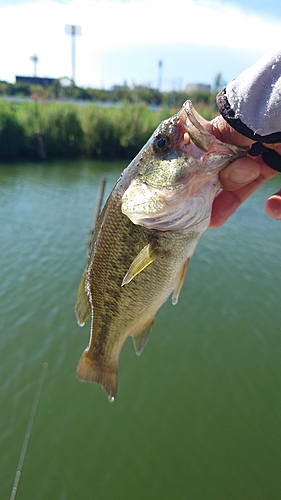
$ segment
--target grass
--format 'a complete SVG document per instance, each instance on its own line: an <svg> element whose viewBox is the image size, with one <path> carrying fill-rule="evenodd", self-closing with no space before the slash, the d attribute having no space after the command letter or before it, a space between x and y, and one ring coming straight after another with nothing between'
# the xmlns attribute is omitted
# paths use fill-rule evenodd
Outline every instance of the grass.
<svg viewBox="0 0 281 500"><path fill-rule="evenodd" d="M61 104L54 102L39 102L35 99L33 102L15 103L0 100L0 161L13 161L21 159L35 159L76 158L80 157L101 159L110 159L133 158L141 148L161 121L177 111L170 109L151 110L145 105L124 104L123 106L107 108L91 104L84 106L72 104ZM211 119L214 115L207 105L199 105L195 107L206 119Z"/></svg>

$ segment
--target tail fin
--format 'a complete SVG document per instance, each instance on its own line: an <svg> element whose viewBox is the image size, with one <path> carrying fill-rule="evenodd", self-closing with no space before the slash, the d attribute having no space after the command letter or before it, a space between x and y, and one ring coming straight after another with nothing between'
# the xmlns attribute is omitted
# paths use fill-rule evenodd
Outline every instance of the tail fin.
<svg viewBox="0 0 281 500"><path fill-rule="evenodd" d="M117 391L118 377L118 364L116 363L107 364L101 360L101 362L97 362L91 357L86 349L83 353L78 364L76 372L77 377L80 381L96 383L100 384L107 393L110 401L114 401L115 396Z"/></svg>

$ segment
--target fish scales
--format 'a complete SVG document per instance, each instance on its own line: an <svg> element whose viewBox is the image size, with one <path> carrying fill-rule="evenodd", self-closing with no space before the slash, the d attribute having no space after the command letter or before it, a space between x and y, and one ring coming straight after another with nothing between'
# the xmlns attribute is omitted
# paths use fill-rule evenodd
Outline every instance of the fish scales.
<svg viewBox="0 0 281 500"><path fill-rule="evenodd" d="M91 365L93 381L97 380L106 390L110 396L115 396L117 388L117 378L119 354L123 344L127 337L141 332L153 322L156 312L174 289L178 273L186 259L186 250L191 235L175 235L158 231L148 230L140 226L134 225L121 211L121 201L118 209L115 201L112 196L108 202L97 223L98 229L97 244L94 248L94 259L90 258L86 273L90 296L93 317L92 321L90 346L87 352L87 359L91 358ZM135 257L145 245L156 240L162 252L161 257L145 269L127 286L121 286L122 280ZM82 362L77 370L78 378L88 380L89 372L84 373Z"/></svg>
<svg viewBox="0 0 281 500"><path fill-rule="evenodd" d="M132 335L136 353L141 353L147 341L157 311L172 293L172 302L176 305L187 267L201 235L209 225L212 202L219 189L218 171L234 159L247 153L245 149L223 144L205 130L203 121L188 101L175 116L162 122L142 150L123 173L109 197L97 222L86 268L77 292L76 311L78 322L82 327L89 315L92 317L90 343L82 355L77 368L77 376L80 380L98 383L103 387L111 400L116 396L117 388L119 353L127 337Z"/></svg>

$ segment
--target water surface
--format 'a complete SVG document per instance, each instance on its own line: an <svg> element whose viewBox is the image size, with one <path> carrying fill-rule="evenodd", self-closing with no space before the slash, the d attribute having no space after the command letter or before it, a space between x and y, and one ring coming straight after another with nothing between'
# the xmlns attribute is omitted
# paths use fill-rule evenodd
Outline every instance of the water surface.
<svg viewBox="0 0 281 500"><path fill-rule="evenodd" d="M89 339L89 322L81 329L76 322L73 306L77 287L86 262L88 232L91 227L100 176L107 176L107 195L125 165L88 162L29 164L0 167L1 252L0 281L1 308L0 329L0 439L1 461L0 473L1 499L10 496L42 365L47 362L48 366L16 496L17 500L85 500L94 498L100 500L138 499L247 500L281 499L281 358L280 265L281 223L269 219L262 209L266 197L280 187L280 176L272 180L251 197L222 228L205 232L191 262L178 305L172 307L170 299L158 313L149 342L140 358L135 356L131 339L127 340L121 354L118 396L111 405L100 386L79 383L75 377L76 364Z"/></svg>

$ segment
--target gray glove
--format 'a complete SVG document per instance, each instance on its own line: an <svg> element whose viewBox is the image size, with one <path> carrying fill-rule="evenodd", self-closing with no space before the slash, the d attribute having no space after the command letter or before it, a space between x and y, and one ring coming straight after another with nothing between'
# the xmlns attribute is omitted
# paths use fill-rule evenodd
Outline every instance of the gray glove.
<svg viewBox="0 0 281 500"><path fill-rule="evenodd" d="M252 66L243 72L234 80L229 83L217 96L217 104L220 113L230 126L238 132L256 142L250 149L249 154L253 156L257 156L261 153L264 162L272 168L280 172L281 170L281 156L273 150L268 148L262 143L271 144L281 141L281 49L267 54Z"/></svg>

